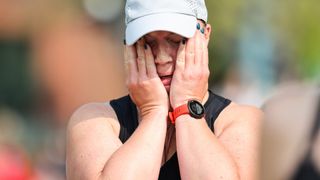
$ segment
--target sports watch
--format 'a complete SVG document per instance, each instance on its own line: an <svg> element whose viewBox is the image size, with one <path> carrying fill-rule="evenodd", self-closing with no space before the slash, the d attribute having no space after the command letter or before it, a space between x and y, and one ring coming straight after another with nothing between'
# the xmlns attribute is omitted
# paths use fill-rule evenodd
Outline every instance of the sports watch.
<svg viewBox="0 0 320 180"><path fill-rule="evenodd" d="M174 112L169 112L169 118L172 124L174 124L177 117L184 114L188 114L192 117L198 119L202 119L200 118L204 117L205 112L205 108L203 106L199 101L195 100L189 100L187 104L182 104L184 105L179 106L172 111Z"/></svg>

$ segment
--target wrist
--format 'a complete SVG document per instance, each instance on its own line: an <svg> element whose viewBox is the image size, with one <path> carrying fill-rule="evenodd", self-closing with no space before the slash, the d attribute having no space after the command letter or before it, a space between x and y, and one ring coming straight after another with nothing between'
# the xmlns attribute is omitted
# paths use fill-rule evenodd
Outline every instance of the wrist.
<svg viewBox="0 0 320 180"><path fill-rule="evenodd" d="M187 98L186 100L183 100L172 104L172 109L176 109L178 107L188 103L188 102Z"/></svg>
<svg viewBox="0 0 320 180"><path fill-rule="evenodd" d="M149 116L162 117L166 117L168 113L169 109L168 111L168 108L162 107L155 107L157 108L152 108L140 110L139 112L142 118L143 117Z"/></svg>
<svg viewBox="0 0 320 180"><path fill-rule="evenodd" d="M203 105L199 101L195 100L188 100L187 103L180 105L175 108L174 108L172 112L169 112L169 118L172 124L175 124L176 119L181 116L183 115L187 115L192 117L196 119L202 119L200 118L204 117L205 109Z"/></svg>
<svg viewBox="0 0 320 180"><path fill-rule="evenodd" d="M184 104L187 104L189 100L196 100L200 102L204 105L208 99L209 97L209 93L207 90L203 96L186 96L182 99L183 98L179 98L179 100L175 98L175 100L171 101L171 108L174 109Z"/></svg>

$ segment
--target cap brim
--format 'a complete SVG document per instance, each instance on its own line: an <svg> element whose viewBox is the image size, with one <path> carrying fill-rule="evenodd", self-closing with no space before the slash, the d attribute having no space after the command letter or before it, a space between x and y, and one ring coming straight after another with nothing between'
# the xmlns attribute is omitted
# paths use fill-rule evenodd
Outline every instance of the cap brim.
<svg viewBox="0 0 320 180"><path fill-rule="evenodd" d="M151 32L156 31L167 31L175 33L187 38L190 38L194 36L196 29L196 25L197 21L196 17L190 15L174 13L160 13L154 14L144 16L137 19L127 24L125 36L126 36L126 41L127 45L131 45L135 43L139 39L143 36Z"/></svg>

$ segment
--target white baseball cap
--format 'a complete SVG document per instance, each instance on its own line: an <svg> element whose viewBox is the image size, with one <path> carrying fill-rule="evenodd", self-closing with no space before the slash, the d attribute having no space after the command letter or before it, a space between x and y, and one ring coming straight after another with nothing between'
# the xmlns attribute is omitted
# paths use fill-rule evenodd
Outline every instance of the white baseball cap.
<svg viewBox="0 0 320 180"><path fill-rule="evenodd" d="M197 19L200 19L207 23L207 11L206 6L204 0L127 0L125 8L125 18L126 28L125 37L127 45L132 45L139 39L143 36L151 32L156 31L167 31L175 33L187 38L192 38L196 30Z"/></svg>

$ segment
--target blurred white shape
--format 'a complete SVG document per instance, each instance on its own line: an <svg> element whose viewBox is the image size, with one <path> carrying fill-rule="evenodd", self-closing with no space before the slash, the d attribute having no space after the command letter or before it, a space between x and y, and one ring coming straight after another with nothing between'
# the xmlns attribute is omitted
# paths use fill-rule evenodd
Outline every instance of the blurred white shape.
<svg viewBox="0 0 320 180"><path fill-rule="evenodd" d="M83 4L84 8L90 16L99 21L108 22L110 22L117 18L122 10L123 6L123 0L83 0Z"/></svg>

